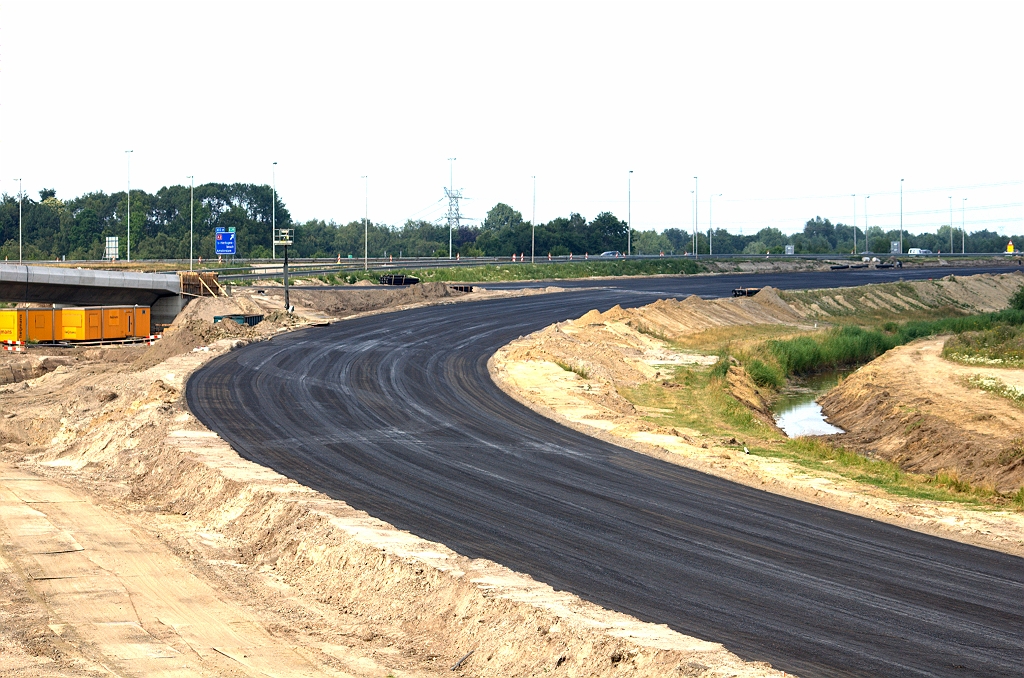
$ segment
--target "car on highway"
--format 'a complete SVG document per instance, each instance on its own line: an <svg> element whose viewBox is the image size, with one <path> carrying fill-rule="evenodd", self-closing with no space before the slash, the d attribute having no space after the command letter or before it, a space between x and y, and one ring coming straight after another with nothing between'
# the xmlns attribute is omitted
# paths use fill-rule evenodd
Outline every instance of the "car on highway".
<svg viewBox="0 0 1024 678"><path fill-rule="evenodd" d="M605 251L598 256L603 257L623 257L622 253L619 251Z"/></svg>
<svg viewBox="0 0 1024 678"><path fill-rule="evenodd" d="M908 251L908 255L929 255L933 253L930 249L916 248L910 248Z"/></svg>

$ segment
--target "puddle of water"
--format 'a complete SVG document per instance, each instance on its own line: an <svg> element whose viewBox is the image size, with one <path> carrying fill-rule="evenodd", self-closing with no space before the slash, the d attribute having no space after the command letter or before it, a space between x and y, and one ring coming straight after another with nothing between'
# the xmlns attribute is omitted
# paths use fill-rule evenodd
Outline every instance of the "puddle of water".
<svg viewBox="0 0 1024 678"><path fill-rule="evenodd" d="M790 437L844 433L843 430L827 422L816 398L836 385L845 372L831 372L813 376L785 389L772 407L777 425Z"/></svg>

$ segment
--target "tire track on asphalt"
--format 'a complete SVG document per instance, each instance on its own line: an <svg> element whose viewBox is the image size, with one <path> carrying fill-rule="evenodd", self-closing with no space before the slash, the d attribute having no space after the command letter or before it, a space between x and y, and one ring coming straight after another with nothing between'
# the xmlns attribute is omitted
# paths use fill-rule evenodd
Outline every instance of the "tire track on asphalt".
<svg viewBox="0 0 1024 678"><path fill-rule="evenodd" d="M1019 676L1022 659L1024 563L1014 557L920 534L735 484L629 451L560 426L507 397L490 381L485 362L495 350L516 337L594 308L647 303L655 298L650 290L631 293L609 289L440 306L368 317L274 339L222 356L191 377L186 393L190 410L244 456L426 539L438 541L471 558L487 558L603 606L724 645L741 656L805 675ZM674 285L678 297L697 289L710 296L753 278L661 278L657 297ZM771 279L778 286L823 286L829 278L805 274Z"/></svg>

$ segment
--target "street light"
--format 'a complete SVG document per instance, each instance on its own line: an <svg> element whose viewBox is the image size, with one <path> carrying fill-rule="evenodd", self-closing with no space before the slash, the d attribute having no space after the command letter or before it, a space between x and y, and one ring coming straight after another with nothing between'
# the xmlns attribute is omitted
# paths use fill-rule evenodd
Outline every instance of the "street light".
<svg viewBox="0 0 1024 678"><path fill-rule="evenodd" d="M694 243L694 255L695 261L698 257L697 246L698 212L699 199L698 186L698 177L694 176L695 181L694 198L694 219L693 223Z"/></svg>
<svg viewBox="0 0 1024 678"><path fill-rule="evenodd" d="M713 197L721 197L723 194L712 194L709 199L709 257L713 255L712 237L713 231Z"/></svg>
<svg viewBox="0 0 1024 678"><path fill-rule="evenodd" d="M126 150L126 156L128 159L128 181L127 204L127 261L131 262L130 255L130 157L134 150Z"/></svg>
<svg viewBox="0 0 1024 678"><path fill-rule="evenodd" d="M21 177L16 179L19 183L19 254L19 264L23 264L22 249L22 181Z"/></svg>
<svg viewBox="0 0 1024 678"><path fill-rule="evenodd" d="M272 258L276 260L276 178L276 165L278 164L275 160L272 164Z"/></svg>
<svg viewBox="0 0 1024 678"><path fill-rule="evenodd" d="M965 196L962 200L962 253L965 254L965 204L967 199Z"/></svg>
<svg viewBox="0 0 1024 678"><path fill-rule="evenodd" d="M856 194L850 194L853 199L853 236L854 254L857 255L856 236L856 228L857 230L856 221Z"/></svg>
<svg viewBox="0 0 1024 678"><path fill-rule="evenodd" d="M631 218L631 177L634 170L629 170L628 175L628 189L627 212L627 256L631 256L631 233L632 229Z"/></svg>
<svg viewBox="0 0 1024 678"><path fill-rule="evenodd" d="M534 263L534 252L537 248L537 175L531 178L534 179L534 216L531 217L529 221L529 262Z"/></svg>
<svg viewBox="0 0 1024 678"><path fill-rule="evenodd" d="M903 255L903 179L899 179L899 253Z"/></svg>
<svg viewBox="0 0 1024 678"><path fill-rule="evenodd" d="M368 271L368 175L364 175L360 177L364 179L364 271Z"/></svg>
<svg viewBox="0 0 1024 678"><path fill-rule="evenodd" d="M694 195L695 191L691 190L691 216L692 228L695 229L695 225L694 226L693 221L696 211L694 202L695 198ZM695 234L695 230L694 231L694 235L691 239L691 244L695 246L696 242Z"/></svg>
<svg viewBox="0 0 1024 678"><path fill-rule="evenodd" d="M869 227L868 222L868 214L867 201L871 196L869 195L865 197L865 206L864 210L865 216L865 250L867 253L870 249L868 231Z"/></svg>
<svg viewBox="0 0 1024 678"><path fill-rule="evenodd" d="M190 271L193 271L193 241L194 205L194 175L189 175L190 181Z"/></svg>

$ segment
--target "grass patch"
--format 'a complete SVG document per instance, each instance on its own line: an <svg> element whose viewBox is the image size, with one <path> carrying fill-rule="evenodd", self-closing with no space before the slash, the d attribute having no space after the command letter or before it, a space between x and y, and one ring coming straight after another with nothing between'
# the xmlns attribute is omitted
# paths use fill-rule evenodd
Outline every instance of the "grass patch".
<svg viewBox="0 0 1024 678"><path fill-rule="evenodd" d="M468 267L422 268L397 269L391 272L418 276L424 282L440 281L449 282L498 282L503 281L575 279L579 278L671 274L694 274L704 270L703 266L691 260L666 259L646 260L618 260L606 261L592 259L571 263L541 264L502 264Z"/></svg>
<svg viewBox="0 0 1024 678"><path fill-rule="evenodd" d="M1011 496L1003 495L990 488L976 486L959 479L954 472L944 471L931 476L904 472L896 463L877 459L872 459L821 440L809 438L799 438L787 441L776 449L751 448L751 454L767 457L779 457L790 460L800 466L811 470L832 472L849 479L877 487L895 495L927 500L948 501L976 505L1004 504L1008 502L1020 509L1024 509L1024 488Z"/></svg>
<svg viewBox="0 0 1024 678"><path fill-rule="evenodd" d="M1018 407L1024 407L1024 390L1019 387L1007 384L994 377L981 375L974 375L962 381L962 383L971 388L975 388L989 392L1008 400Z"/></svg>
<svg viewBox="0 0 1024 678"><path fill-rule="evenodd" d="M769 387L777 390L782 388L786 382L783 373L776 366L763 362L756 358L752 358L746 361L745 368L748 374L756 385L763 387Z"/></svg>
<svg viewBox="0 0 1024 678"><path fill-rule="evenodd" d="M645 417L649 421L661 426L691 428L708 434L779 439L781 435L766 426L755 417L749 409L735 399L727 390L725 375L729 366L728 356L723 351L717 364L709 367L695 366L680 366L672 378L661 382L649 383L630 389L621 389L620 394L636 406L667 411Z"/></svg>
<svg viewBox="0 0 1024 678"><path fill-rule="evenodd" d="M574 373L584 379L589 379L589 371L581 364L571 364L556 359L555 363L564 370L570 372Z"/></svg>
<svg viewBox="0 0 1024 678"><path fill-rule="evenodd" d="M887 322L876 329L866 329L853 325L844 325L822 332L786 339L775 339L764 342L752 351L746 362L747 371L761 386L770 386L776 381L770 371L753 364L758 361L772 368L784 379L789 377L859 365L870 361L889 350L920 338L948 333L993 332L1009 333L1018 336L1024 323L1024 310L1008 309L1001 312L925 320L916 320L903 323ZM761 381L752 373L752 369L761 375Z"/></svg>
<svg viewBox="0 0 1024 678"><path fill-rule="evenodd" d="M1024 367L1024 330L1019 326L1004 324L988 329L961 333L949 339L943 349L942 356L948 359L965 364L1004 367Z"/></svg>
<svg viewBox="0 0 1024 678"><path fill-rule="evenodd" d="M671 343L671 338L662 332L641 323L636 323L633 327L635 330L641 333L658 339L667 343Z"/></svg>
<svg viewBox="0 0 1024 678"><path fill-rule="evenodd" d="M677 339L673 343L676 347L683 348L698 349L702 351L715 351L728 346L735 346L739 348L755 345L769 339L780 339L800 335L803 331L788 325L763 324L753 325L727 325L711 328L692 334L688 334Z"/></svg>

